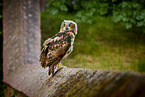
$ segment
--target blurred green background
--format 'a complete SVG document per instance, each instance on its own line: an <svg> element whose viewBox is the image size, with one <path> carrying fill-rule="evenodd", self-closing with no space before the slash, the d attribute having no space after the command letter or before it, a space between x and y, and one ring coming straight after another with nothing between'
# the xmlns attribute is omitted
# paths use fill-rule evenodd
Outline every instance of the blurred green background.
<svg viewBox="0 0 145 97"><path fill-rule="evenodd" d="M74 45L74 49L73 51L64 62L63 65L72 68L85 68L90 69L113 70L118 70L130 72L136 72L145 73L145 4L145 0L139 0L141 1L135 0L93 0L95 1L89 0L47 0L46 5L47 3L45 10L41 12L41 33L42 37L41 44L43 44L46 39L58 33L61 24L63 20L71 20L75 21L78 25L78 33L75 40Z"/></svg>

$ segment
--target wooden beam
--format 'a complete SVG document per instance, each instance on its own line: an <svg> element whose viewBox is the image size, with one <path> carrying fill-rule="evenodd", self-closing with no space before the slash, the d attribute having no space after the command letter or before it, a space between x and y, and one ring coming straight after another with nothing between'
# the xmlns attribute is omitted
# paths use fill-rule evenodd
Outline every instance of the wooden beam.
<svg viewBox="0 0 145 97"><path fill-rule="evenodd" d="M10 86L12 80L10 79L9 81L5 79L9 78L9 75L13 75L13 72L17 71L22 69L25 64L27 66L32 65L33 68L33 66L40 65L39 62L40 49L41 49L40 43L41 38L40 29L40 17L39 4L39 0L3 0L3 81L5 82L7 87L5 91L5 95L6 97L17 96L18 94L24 96L16 90L13 90L16 89ZM23 73L27 75L27 71L25 69ZM16 84L18 83L16 81L12 86ZM20 74L16 74L16 76L18 75ZM15 79L16 80L20 78Z"/></svg>
<svg viewBox="0 0 145 97"><path fill-rule="evenodd" d="M67 97L74 97L72 96L79 97L129 97L145 97L145 75L140 74L114 71L93 70L89 69L69 68L64 68L59 71L52 77L48 76L47 73L48 75L47 69L40 68L42 67L40 66L35 66L35 67L30 65L29 67L27 66L23 66L23 68L16 71L6 79L5 78L5 82L8 82L12 87L28 96L33 97L62 97L66 96Z"/></svg>
<svg viewBox="0 0 145 97"><path fill-rule="evenodd" d="M39 4L39 0L4 0L3 3L3 69L4 79L10 74L14 71L18 69L22 66L26 64L33 65L39 65L39 58L41 46L40 45L40 37L41 39L40 30L40 17Z"/></svg>

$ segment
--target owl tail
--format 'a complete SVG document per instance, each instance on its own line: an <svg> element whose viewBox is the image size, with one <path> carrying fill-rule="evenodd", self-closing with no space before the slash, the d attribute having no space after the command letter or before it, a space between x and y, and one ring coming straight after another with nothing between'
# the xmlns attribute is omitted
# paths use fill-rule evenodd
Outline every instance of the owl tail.
<svg viewBox="0 0 145 97"><path fill-rule="evenodd" d="M54 73L54 66L53 65L49 66L48 76L49 75L51 75L51 73L53 77Z"/></svg>

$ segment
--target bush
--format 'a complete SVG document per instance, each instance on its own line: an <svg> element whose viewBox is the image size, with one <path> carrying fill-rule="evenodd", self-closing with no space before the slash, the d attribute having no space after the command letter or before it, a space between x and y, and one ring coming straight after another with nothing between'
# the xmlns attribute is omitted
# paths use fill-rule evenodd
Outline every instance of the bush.
<svg viewBox="0 0 145 97"><path fill-rule="evenodd" d="M122 23L127 29L131 28L138 27L142 28L145 27L145 3L144 5L145 0L120 0L122 1L116 0L80 0L47 0L49 6L46 11L53 15L55 15L61 13L61 14L64 13L68 14L72 13L72 14L77 22L82 21L84 21L88 23L92 23L93 21L93 17L100 16L112 16L114 21Z"/></svg>
<svg viewBox="0 0 145 97"><path fill-rule="evenodd" d="M110 5L110 1L106 0L96 0L98 1L94 0L95 1L90 0L86 1L82 0L48 0L49 7L48 7L46 11L53 15L55 15L59 13L73 13L73 14L76 19L76 21L85 21L89 23L92 23L92 17L100 15L103 16L107 15L111 12L109 12L112 5Z"/></svg>
<svg viewBox="0 0 145 97"><path fill-rule="evenodd" d="M145 27L145 10L143 10L143 6L141 4L132 2L124 2L120 3L116 8L118 8L114 10L113 15L113 20L116 22L120 22L128 29L134 27Z"/></svg>
<svg viewBox="0 0 145 97"><path fill-rule="evenodd" d="M144 72L145 74L145 60L143 59L141 59L137 65L138 67L138 71L140 72Z"/></svg>

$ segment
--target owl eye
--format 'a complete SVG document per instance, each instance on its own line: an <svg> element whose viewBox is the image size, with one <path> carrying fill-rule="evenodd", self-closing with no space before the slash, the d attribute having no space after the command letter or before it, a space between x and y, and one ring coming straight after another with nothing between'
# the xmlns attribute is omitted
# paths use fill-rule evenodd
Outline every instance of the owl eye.
<svg viewBox="0 0 145 97"><path fill-rule="evenodd" d="M71 23L70 22L69 27L72 27L73 24Z"/></svg>
<svg viewBox="0 0 145 97"><path fill-rule="evenodd" d="M65 27L65 24L63 24L63 27Z"/></svg>

